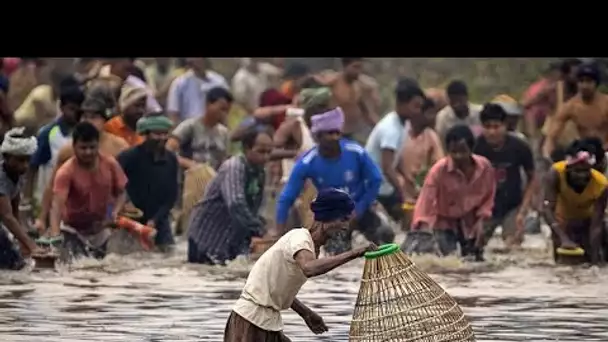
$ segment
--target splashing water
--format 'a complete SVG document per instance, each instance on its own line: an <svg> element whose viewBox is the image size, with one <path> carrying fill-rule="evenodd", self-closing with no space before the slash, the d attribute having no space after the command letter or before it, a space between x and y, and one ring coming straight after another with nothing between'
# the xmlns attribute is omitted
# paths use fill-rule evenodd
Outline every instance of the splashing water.
<svg viewBox="0 0 608 342"><path fill-rule="evenodd" d="M0 272L0 335L3 341L43 342L66 341L221 341L225 323L232 305L240 293L251 264L246 258L239 258L225 267L186 264L186 244L181 240L174 255L136 253L128 256L110 255L103 260L82 259L71 265L59 265L56 270L39 270L30 268L19 272ZM546 236L530 236L521 250L505 255L499 241L492 241L485 263L468 263L455 258L440 258L428 256L412 257L417 265L428 272L457 299L473 323L478 341L607 341L608 305L599 299L608 296L606 271L598 268L555 267L548 252ZM290 311L284 312L285 332L294 341L347 341L350 321L359 285L363 261L357 260L324 276L308 281L298 297L323 316L330 332L319 336L313 335L298 316Z"/></svg>

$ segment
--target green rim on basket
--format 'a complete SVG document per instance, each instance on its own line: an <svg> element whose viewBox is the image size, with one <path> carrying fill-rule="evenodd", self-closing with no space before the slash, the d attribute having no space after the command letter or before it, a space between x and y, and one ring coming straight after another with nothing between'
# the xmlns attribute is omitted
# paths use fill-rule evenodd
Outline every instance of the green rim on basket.
<svg viewBox="0 0 608 342"><path fill-rule="evenodd" d="M387 244L379 246L377 251L370 251L365 253L364 256L367 259L375 259L384 256L392 254L400 250L400 248L398 244L392 243L391 244Z"/></svg>

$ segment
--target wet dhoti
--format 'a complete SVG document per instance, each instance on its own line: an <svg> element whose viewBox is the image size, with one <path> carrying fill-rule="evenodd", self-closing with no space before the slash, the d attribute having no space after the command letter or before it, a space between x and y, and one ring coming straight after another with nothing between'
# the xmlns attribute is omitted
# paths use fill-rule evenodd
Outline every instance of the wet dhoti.
<svg viewBox="0 0 608 342"><path fill-rule="evenodd" d="M233 311L232 311L227 323L224 334L224 342L292 342L289 338L285 336L282 331L269 331L261 329L248 321Z"/></svg>

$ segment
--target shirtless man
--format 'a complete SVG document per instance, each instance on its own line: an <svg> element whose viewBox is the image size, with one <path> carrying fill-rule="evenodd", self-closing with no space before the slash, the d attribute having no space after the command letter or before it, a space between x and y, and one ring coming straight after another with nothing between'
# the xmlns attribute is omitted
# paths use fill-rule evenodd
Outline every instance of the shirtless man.
<svg viewBox="0 0 608 342"><path fill-rule="evenodd" d="M548 132L543 149L543 155L548 158L554 150L556 146L558 138L562 134L567 123L571 120L575 124L580 138L591 137L597 137L603 140L604 147L608 147L608 95L603 94L598 91L598 86L601 82L599 69L593 64L582 64L577 68L578 88L578 93L564 104L560 111L556 114Z"/></svg>
<svg viewBox="0 0 608 342"><path fill-rule="evenodd" d="M115 157L123 151L129 148L129 144L124 139L104 131L104 126L109 118L108 114L110 109L108 108L95 97L87 97L81 107L83 112L77 120L91 123L100 131L99 144L99 149L102 154L106 154ZM34 225L41 234L45 232L50 212L53 194L53 181L50 181L46 186L42 201L40 214ZM58 169L69 159L74 155L73 143L67 143L58 153L56 166L50 179L54 180Z"/></svg>
<svg viewBox="0 0 608 342"><path fill-rule="evenodd" d="M359 57L357 58L341 58L343 71L325 79L326 84L331 87L334 101L337 106L341 107L345 115L345 123L343 136L349 139L364 142L371 131L370 127L374 127L379 120L377 113L372 109L375 107L371 102L369 96L364 96L369 90L369 82L362 82L360 78L362 72L364 59Z"/></svg>
<svg viewBox="0 0 608 342"><path fill-rule="evenodd" d="M603 225L604 213L607 205L608 195L606 188L608 184L608 179L593 168L597 162L595 156L596 152L593 146L583 140L575 140L566 152L566 160L554 164L546 177L544 206L542 214L552 229L552 236L555 261L559 263L558 247L566 249L574 249L580 246L585 252L585 261L593 263L600 262L600 249L604 238Z"/></svg>

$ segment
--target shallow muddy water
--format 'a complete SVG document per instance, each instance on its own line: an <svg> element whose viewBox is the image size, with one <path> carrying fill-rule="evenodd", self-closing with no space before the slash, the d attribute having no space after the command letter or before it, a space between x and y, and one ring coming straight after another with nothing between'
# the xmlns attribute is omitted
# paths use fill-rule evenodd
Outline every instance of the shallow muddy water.
<svg viewBox="0 0 608 342"><path fill-rule="evenodd" d="M185 264L185 246L181 242L177 253L170 257L157 254L124 257L112 255L103 261L83 260L70 269L12 272L0 272L0 341L221 341L225 322L233 303L239 294L250 265L244 260L238 260L227 267L210 267ZM473 323L478 341L608 341L608 323L608 269L560 267L553 266L540 235L528 238L528 249L508 255L497 253L490 254L488 263L464 264L455 259L415 258L416 263L427 271L457 299ZM356 261L325 276L309 281L298 297L322 315L329 327L329 333L318 336L312 334L298 316L291 312L284 313L285 333L295 341L347 341L350 321L358 289L363 261Z"/></svg>

